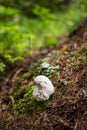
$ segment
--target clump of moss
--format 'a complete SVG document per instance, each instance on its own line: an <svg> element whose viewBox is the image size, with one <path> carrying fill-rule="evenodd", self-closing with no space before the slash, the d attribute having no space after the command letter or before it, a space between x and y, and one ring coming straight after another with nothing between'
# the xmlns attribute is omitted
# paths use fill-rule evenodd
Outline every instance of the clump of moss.
<svg viewBox="0 0 87 130"><path fill-rule="evenodd" d="M33 98L32 94L34 87L34 85L30 85L32 86L27 86L27 90L25 86L20 87L20 89L12 93L14 94L12 95L14 99L15 102L13 103L12 108L13 108L12 111L15 116L29 114L29 115L33 113L37 112L44 109L48 106L49 102L50 101L42 102L38 102Z"/></svg>

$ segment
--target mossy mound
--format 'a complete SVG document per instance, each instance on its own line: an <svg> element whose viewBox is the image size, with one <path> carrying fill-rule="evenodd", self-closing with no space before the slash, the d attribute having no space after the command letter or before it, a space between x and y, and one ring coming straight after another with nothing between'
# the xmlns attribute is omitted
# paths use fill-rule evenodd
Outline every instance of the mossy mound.
<svg viewBox="0 0 87 130"><path fill-rule="evenodd" d="M62 99L63 97L63 95L66 91L67 90L74 87L75 85L76 76L75 77L74 74L76 75L76 74L79 69L82 71L83 71L85 66L87 62L87 55L86 57L87 49L87 45L85 44L84 44L79 48L81 49L73 50L71 52L68 50L61 51L63 50L53 52L49 55L46 56L48 57L44 59L40 61L39 61L33 65L31 71L32 71L31 75L32 75L30 79L30 73L24 73L21 77L17 78L15 82L13 91L10 97L13 99L12 106L11 104L12 109L12 113L16 116L23 115L29 114L27 115L32 115L32 114L42 110L44 110L49 107L49 105L55 101L56 99L57 101L60 94ZM52 80L55 87L55 93L49 101L43 102L38 102L33 98L32 93L34 88L33 79L36 75L40 74L44 74L43 73L49 77ZM62 56L63 58L64 61L63 62L62 60ZM44 67L42 66L44 63ZM68 70L68 74L67 72ZM64 62L64 65L63 63ZM59 67L56 67L57 66Z"/></svg>

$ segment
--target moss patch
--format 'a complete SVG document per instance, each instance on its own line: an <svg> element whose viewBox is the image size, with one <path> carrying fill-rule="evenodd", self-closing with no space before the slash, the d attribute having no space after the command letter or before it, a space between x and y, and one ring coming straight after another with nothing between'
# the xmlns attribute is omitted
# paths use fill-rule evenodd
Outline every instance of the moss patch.
<svg viewBox="0 0 87 130"><path fill-rule="evenodd" d="M15 92L14 90L12 97L13 96L14 101L15 101L12 106L13 110L12 111L15 116L27 114L32 115L33 113L34 111L34 113L47 108L47 107L49 103L49 101L43 102L38 102L33 98L32 94L34 87L31 83L26 87L27 86L21 86L20 89L17 90L17 88Z"/></svg>

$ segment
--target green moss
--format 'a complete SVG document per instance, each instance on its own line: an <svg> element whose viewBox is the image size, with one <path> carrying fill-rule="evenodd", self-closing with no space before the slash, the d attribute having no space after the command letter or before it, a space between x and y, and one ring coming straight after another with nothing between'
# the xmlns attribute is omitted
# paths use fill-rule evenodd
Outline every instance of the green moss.
<svg viewBox="0 0 87 130"><path fill-rule="evenodd" d="M28 72L26 73L21 77L24 79L26 79L32 75L30 74L32 73Z"/></svg>
<svg viewBox="0 0 87 130"><path fill-rule="evenodd" d="M85 44L83 45L82 45L80 49L75 51L74 50L75 58L82 62L87 62L87 45Z"/></svg>
<svg viewBox="0 0 87 130"><path fill-rule="evenodd" d="M79 60L85 63L87 62L87 56L79 56Z"/></svg>
<svg viewBox="0 0 87 130"><path fill-rule="evenodd" d="M33 98L32 94L34 87L33 85L29 86L28 85L28 89L25 89L23 85L20 89L13 93L13 97L15 101L15 102L12 107L13 107L13 113L15 116L29 114L30 115L31 114L47 108L47 107L49 103L49 101L43 102L38 102Z"/></svg>

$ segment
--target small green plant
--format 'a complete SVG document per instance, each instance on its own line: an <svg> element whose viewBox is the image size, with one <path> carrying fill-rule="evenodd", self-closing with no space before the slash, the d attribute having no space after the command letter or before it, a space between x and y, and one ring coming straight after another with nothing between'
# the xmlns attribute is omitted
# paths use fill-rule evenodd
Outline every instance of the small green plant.
<svg viewBox="0 0 87 130"><path fill-rule="evenodd" d="M3 73L5 69L6 66L5 65L3 62L0 62L0 72Z"/></svg>
<svg viewBox="0 0 87 130"><path fill-rule="evenodd" d="M46 61L44 60L42 60L42 61L39 68L40 72L38 73L43 74L44 74L48 76L50 75L57 70L59 70L59 66L57 65L58 66L53 66Z"/></svg>

